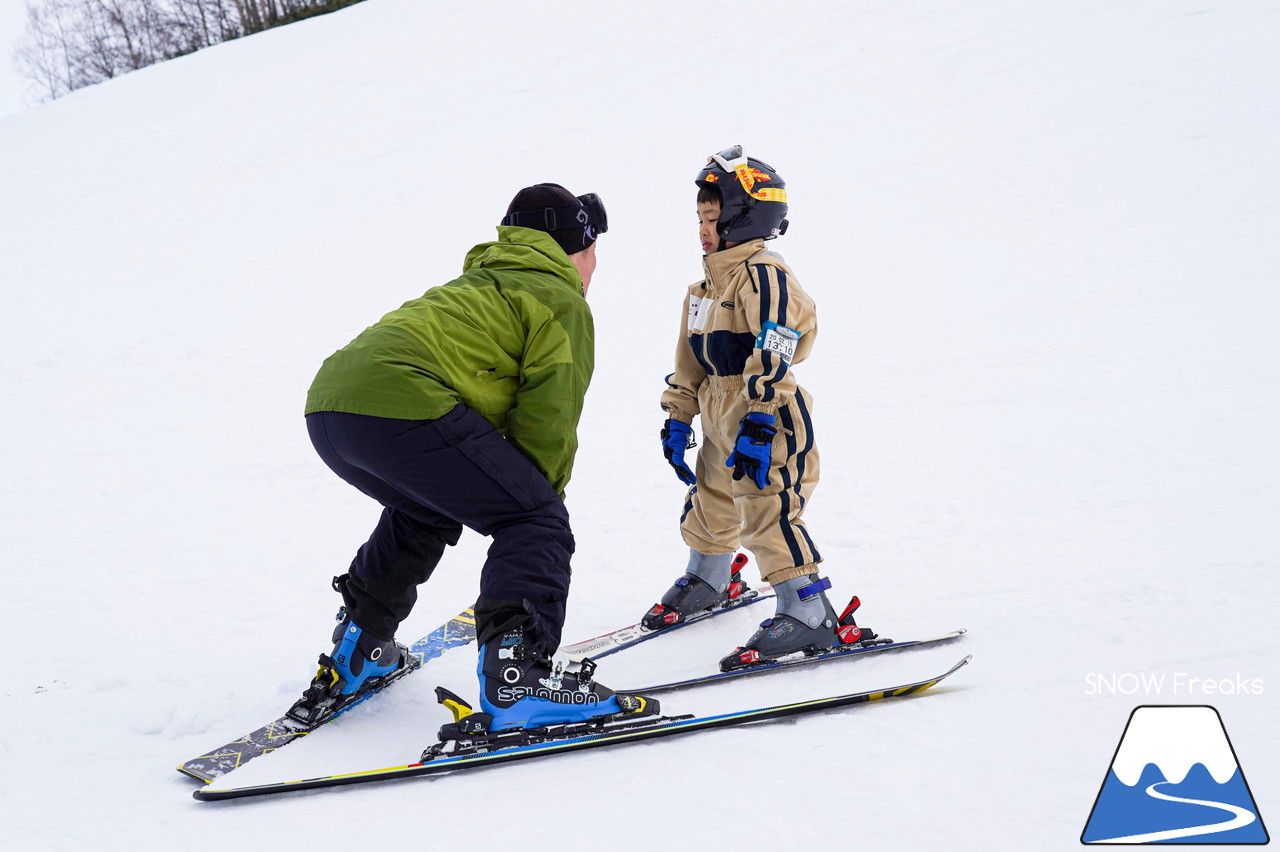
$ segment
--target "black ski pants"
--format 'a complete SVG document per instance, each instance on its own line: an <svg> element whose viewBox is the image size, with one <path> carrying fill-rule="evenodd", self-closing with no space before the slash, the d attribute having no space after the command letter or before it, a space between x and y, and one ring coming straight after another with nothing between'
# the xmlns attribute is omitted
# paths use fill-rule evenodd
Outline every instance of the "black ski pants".
<svg viewBox="0 0 1280 852"><path fill-rule="evenodd" d="M429 578L447 545L457 544L463 525L493 539L482 572L476 616L480 644L518 625L532 631L531 639L549 654L558 647L564 619L574 541L566 508L543 474L481 416L461 404L437 420L400 420L337 412L315 412L305 417L312 443L323 460L337 475L386 507L369 540L360 548L346 576L335 581L354 622L375 636L389 639L417 601L417 586Z"/></svg>

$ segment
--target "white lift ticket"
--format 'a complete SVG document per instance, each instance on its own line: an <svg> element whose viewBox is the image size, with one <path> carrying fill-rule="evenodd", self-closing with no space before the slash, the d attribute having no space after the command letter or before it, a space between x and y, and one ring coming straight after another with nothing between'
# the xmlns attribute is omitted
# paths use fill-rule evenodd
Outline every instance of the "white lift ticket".
<svg viewBox="0 0 1280 852"><path fill-rule="evenodd" d="M784 362L790 365L794 357L797 344L801 336L798 332L768 320L757 340L757 348L766 351L770 351L778 354Z"/></svg>

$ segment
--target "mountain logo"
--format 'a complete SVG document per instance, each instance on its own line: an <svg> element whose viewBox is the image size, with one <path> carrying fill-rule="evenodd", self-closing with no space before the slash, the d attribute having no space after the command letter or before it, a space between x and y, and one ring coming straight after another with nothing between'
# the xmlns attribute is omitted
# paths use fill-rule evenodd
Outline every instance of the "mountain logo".
<svg viewBox="0 0 1280 852"><path fill-rule="evenodd" d="M1210 706L1172 705L1145 705L1133 709L1081 837L1082 844L1218 844L1264 845L1270 839L1217 710Z"/></svg>

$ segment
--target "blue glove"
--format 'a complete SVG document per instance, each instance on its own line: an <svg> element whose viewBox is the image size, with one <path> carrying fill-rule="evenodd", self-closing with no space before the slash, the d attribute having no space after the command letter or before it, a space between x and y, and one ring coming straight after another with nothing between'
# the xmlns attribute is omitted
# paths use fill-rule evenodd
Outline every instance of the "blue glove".
<svg viewBox="0 0 1280 852"><path fill-rule="evenodd" d="M735 481L749 476L760 490L770 483L767 475L771 461L773 439L777 432L773 425L776 419L774 415L758 412L749 412L740 422L740 428L733 451L726 460L726 467L734 468L733 477Z"/></svg>
<svg viewBox="0 0 1280 852"><path fill-rule="evenodd" d="M665 423L660 434L664 456L674 469L678 478L685 484L691 486L696 484L696 477L684 460L684 453L686 449L696 446L691 426L675 419L669 418Z"/></svg>

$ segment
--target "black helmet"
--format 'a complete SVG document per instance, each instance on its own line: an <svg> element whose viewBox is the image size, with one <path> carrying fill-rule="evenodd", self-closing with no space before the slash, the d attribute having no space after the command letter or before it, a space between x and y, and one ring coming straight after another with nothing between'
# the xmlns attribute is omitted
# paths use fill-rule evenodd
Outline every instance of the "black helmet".
<svg viewBox="0 0 1280 852"><path fill-rule="evenodd" d="M723 199L717 229L722 240L739 242L757 238L772 239L785 233L788 225L786 217L788 211L785 181L765 162L744 156L742 146L738 145L712 155L695 180L698 187L715 187Z"/></svg>

